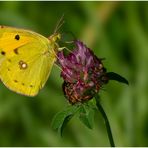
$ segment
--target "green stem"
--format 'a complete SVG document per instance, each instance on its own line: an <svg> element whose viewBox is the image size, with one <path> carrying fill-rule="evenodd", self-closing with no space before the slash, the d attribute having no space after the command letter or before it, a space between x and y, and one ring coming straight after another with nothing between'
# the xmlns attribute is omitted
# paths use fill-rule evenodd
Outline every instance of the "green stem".
<svg viewBox="0 0 148 148"><path fill-rule="evenodd" d="M110 126L109 121L105 112L103 108L100 103L99 98L100 98L98 94L95 96L96 102L96 104L98 109L101 113L104 119L107 131L108 136L110 143L111 147L115 147L115 146L112 134Z"/></svg>

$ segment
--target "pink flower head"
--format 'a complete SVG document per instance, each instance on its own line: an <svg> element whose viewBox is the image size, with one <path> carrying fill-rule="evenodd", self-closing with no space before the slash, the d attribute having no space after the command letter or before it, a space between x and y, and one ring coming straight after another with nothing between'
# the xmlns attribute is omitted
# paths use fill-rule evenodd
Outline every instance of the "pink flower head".
<svg viewBox="0 0 148 148"><path fill-rule="evenodd" d="M60 66L62 69L61 76L64 80L63 86L63 90L65 95L68 99L70 103L74 104L78 102L82 102L90 99L94 97L94 96L100 89L102 85L107 83L108 82L108 78L106 75L106 70L103 66L101 59L97 58L94 54L92 50L88 48L80 41L77 40L73 43L77 46L75 48L69 55L65 56L62 50L58 54L58 62Z"/></svg>

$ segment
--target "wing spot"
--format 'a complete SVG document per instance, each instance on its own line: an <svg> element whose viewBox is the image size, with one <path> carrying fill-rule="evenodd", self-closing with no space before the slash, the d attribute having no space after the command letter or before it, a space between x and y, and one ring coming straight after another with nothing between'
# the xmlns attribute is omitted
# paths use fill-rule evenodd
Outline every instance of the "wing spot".
<svg viewBox="0 0 148 148"><path fill-rule="evenodd" d="M20 83L24 86L26 84L22 83Z"/></svg>
<svg viewBox="0 0 148 148"><path fill-rule="evenodd" d="M9 60L7 61L11 63L11 59L7 59Z"/></svg>
<svg viewBox="0 0 148 148"><path fill-rule="evenodd" d="M1 51L1 54L4 55L7 53L5 51Z"/></svg>
<svg viewBox="0 0 148 148"><path fill-rule="evenodd" d="M15 39L18 40L20 39L20 37L17 33L17 35L15 35Z"/></svg>
<svg viewBox="0 0 148 148"><path fill-rule="evenodd" d="M20 69L26 69L27 67L27 63L25 63L25 62L21 60L20 62L19 60L19 64L18 62Z"/></svg>
<svg viewBox="0 0 148 148"><path fill-rule="evenodd" d="M6 70L11 71L9 68Z"/></svg>
<svg viewBox="0 0 148 148"><path fill-rule="evenodd" d="M5 27L4 26L0 26L1 29Z"/></svg>
<svg viewBox="0 0 148 148"><path fill-rule="evenodd" d="M19 81L15 80L13 81L16 83Z"/></svg>
<svg viewBox="0 0 148 148"><path fill-rule="evenodd" d="M20 54L18 52L18 48L17 48L13 50L15 54Z"/></svg>
<svg viewBox="0 0 148 148"><path fill-rule="evenodd" d="M30 87L33 87L33 85L30 85Z"/></svg>

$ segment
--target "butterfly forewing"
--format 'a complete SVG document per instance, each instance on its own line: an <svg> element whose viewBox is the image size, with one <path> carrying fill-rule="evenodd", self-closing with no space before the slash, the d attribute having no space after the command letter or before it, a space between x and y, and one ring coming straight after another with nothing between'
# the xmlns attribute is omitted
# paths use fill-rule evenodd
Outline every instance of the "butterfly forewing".
<svg viewBox="0 0 148 148"><path fill-rule="evenodd" d="M54 51L51 46L51 45L46 38L39 35L35 33L18 29L19 30L16 29L6 28L5 31L1 31L5 29L3 28L1 29L0 29L0 50L1 54L0 59L0 78L5 85L10 89L21 94L27 95L29 96L33 96L37 94L40 88L42 88L45 83L46 82L51 70L52 66L56 59Z"/></svg>

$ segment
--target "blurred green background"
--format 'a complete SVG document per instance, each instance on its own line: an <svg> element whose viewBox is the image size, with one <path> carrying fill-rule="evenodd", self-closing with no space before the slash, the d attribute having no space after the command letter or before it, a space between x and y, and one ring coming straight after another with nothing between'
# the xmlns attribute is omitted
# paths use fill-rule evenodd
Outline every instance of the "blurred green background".
<svg viewBox="0 0 148 148"><path fill-rule="evenodd" d="M5 2L0 1L0 24L3 25L12 26L29 29L39 33L45 36L50 36L53 32L57 22L64 12L65 16L65 22L60 31L62 32L71 31L89 47L94 50L97 56L101 58L105 58L104 64L108 71L113 71L123 76L129 80L130 85L128 86L112 81L101 90L100 93L102 99L102 103L110 121L114 139L117 146L148 146L148 60L148 2L40 2L23 2L19 1L13 2ZM60 72L58 68L54 66L51 74L45 86L36 97L32 98L19 95L9 90L1 83L0 86L0 146L109 146L106 130L101 116L99 113L95 115L95 125L92 131L88 129L75 117L71 120L64 132L63 138L60 138L56 132L51 129L51 121L54 115L68 105L68 103L64 97L61 89L62 81L60 77Z"/></svg>

